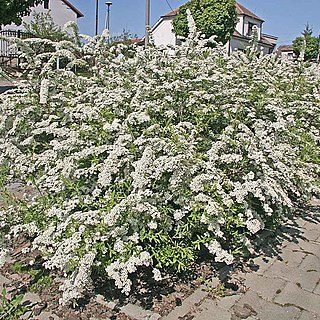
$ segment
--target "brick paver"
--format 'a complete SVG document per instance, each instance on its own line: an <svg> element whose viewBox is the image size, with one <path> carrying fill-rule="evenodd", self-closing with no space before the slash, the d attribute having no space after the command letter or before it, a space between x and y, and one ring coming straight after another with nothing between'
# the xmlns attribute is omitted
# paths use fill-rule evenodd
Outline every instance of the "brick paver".
<svg viewBox="0 0 320 320"><path fill-rule="evenodd" d="M307 254L303 252L299 251L293 251L286 248L283 248L281 252L279 254L278 261L280 261L284 263L287 267L294 268L299 267L305 258Z"/></svg>
<svg viewBox="0 0 320 320"><path fill-rule="evenodd" d="M307 272L314 272L318 274L320 273L320 258L314 255L307 255L299 267L299 269L300 269Z"/></svg>
<svg viewBox="0 0 320 320"><path fill-rule="evenodd" d="M303 271L298 268L293 268L288 266L282 262L277 261L271 268L266 271L265 276L270 277L276 277L281 278L289 282L298 283L304 290L313 291L319 279L319 273Z"/></svg>
<svg viewBox="0 0 320 320"><path fill-rule="evenodd" d="M311 313L307 311L303 310L301 313L301 314L298 320L320 320L320 316L313 313Z"/></svg>
<svg viewBox="0 0 320 320"><path fill-rule="evenodd" d="M237 302L236 306L244 307L249 306L256 312L256 315L252 315L254 319L269 320L279 320L277 319L286 320L292 320L297 319L300 315L300 309L295 306L282 306L265 300L261 298L258 294L253 291L249 291L244 294L242 298Z"/></svg>
<svg viewBox="0 0 320 320"><path fill-rule="evenodd" d="M319 281L314 291L314 293L320 295L320 283Z"/></svg>
<svg viewBox="0 0 320 320"><path fill-rule="evenodd" d="M246 277L243 284L248 288L248 290L256 292L259 296L268 301L273 301L274 298L278 292L282 291L282 290L285 286L287 282L284 280L280 278L274 277L270 277L254 274L256 273L250 273L246 275Z"/></svg>
<svg viewBox="0 0 320 320"><path fill-rule="evenodd" d="M275 302L282 305L294 305L300 308L316 314L320 315L320 295L301 289L301 287L295 283L289 282L281 293L278 294L275 298Z"/></svg>
<svg viewBox="0 0 320 320"><path fill-rule="evenodd" d="M223 320L230 320L231 316L229 312L217 306L215 302L210 299L209 300L205 300L202 304L199 310L196 314L193 320L212 320L216 319Z"/></svg>
<svg viewBox="0 0 320 320"><path fill-rule="evenodd" d="M278 250L278 256L271 255L267 256L262 255L253 259L253 272L238 272L231 277L231 281L241 282L248 291L228 297L213 299L206 298L194 311L187 319L206 320L237 320L241 319L254 320L320 320L320 212L309 214L304 218L299 218L292 222L288 222L285 232L284 240Z"/></svg>

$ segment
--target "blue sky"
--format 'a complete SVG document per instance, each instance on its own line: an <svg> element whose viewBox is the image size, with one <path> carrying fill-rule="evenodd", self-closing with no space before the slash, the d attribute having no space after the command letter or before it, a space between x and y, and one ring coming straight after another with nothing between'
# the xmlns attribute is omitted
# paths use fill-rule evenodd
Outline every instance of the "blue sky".
<svg viewBox="0 0 320 320"><path fill-rule="evenodd" d="M299 35L304 28L307 21L313 29L315 35L320 34L320 21L319 17L320 9L320 0L238 0L241 4L265 20L263 28L263 32L269 34L279 36L278 45L291 43L294 38ZM111 34L120 34L124 27L128 29L133 33L141 37L144 33L145 5L145 0L113 0L113 5L111 6L110 25ZM93 35L95 28L95 6L96 0L69 0L86 15L84 18L79 19L80 32ZM151 0L151 21L153 25L160 16L171 11L166 1L175 9L187 1L185 0ZM105 0L99 0L100 6L100 32L105 24L105 15L106 9Z"/></svg>

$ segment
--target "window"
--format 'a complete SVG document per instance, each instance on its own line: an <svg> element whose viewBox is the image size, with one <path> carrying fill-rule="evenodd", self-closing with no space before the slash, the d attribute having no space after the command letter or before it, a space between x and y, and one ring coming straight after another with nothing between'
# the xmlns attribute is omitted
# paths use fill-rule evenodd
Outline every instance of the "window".
<svg viewBox="0 0 320 320"><path fill-rule="evenodd" d="M255 24L250 22L248 22L248 27L247 36L252 36L253 34L253 30L254 26L259 27Z"/></svg>
<svg viewBox="0 0 320 320"><path fill-rule="evenodd" d="M49 0L44 0L44 9L49 9Z"/></svg>

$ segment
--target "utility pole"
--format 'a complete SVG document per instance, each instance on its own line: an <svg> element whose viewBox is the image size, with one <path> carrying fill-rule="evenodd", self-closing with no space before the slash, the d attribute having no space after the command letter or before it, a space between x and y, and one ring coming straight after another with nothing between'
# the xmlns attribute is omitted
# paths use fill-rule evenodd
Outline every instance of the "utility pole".
<svg viewBox="0 0 320 320"><path fill-rule="evenodd" d="M96 0L96 10L95 25L95 34L97 37L98 33L98 24L99 8L99 0Z"/></svg>
<svg viewBox="0 0 320 320"><path fill-rule="evenodd" d="M320 35L319 33L318 40L318 53L316 62L319 64L320 60Z"/></svg>
<svg viewBox="0 0 320 320"><path fill-rule="evenodd" d="M146 0L146 8L145 25L145 46L146 48L149 44L150 40L150 0Z"/></svg>

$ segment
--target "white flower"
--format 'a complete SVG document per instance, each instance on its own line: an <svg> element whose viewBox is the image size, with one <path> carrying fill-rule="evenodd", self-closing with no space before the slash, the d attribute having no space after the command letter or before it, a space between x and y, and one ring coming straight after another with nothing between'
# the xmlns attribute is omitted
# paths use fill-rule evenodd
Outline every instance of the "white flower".
<svg viewBox="0 0 320 320"><path fill-rule="evenodd" d="M159 270L156 268L155 267L152 271L154 276L154 279L157 281L161 281L162 279L161 273L160 270Z"/></svg>
<svg viewBox="0 0 320 320"><path fill-rule="evenodd" d="M249 180L253 180L255 176L255 175L251 170L247 175L247 179Z"/></svg>
<svg viewBox="0 0 320 320"><path fill-rule="evenodd" d="M261 222L257 219L246 220L246 225L249 231L253 234L254 234L263 229L264 227L263 223Z"/></svg>
<svg viewBox="0 0 320 320"><path fill-rule="evenodd" d="M222 249L221 245L215 240L214 239L211 243L207 244L207 247L210 253L214 255L215 255L215 261L218 262L224 262L228 265L232 264L234 260L233 256L226 251L227 250Z"/></svg>
<svg viewBox="0 0 320 320"><path fill-rule="evenodd" d="M152 221L148 223L148 227L153 230L157 229L157 225L158 226L156 221Z"/></svg>
<svg viewBox="0 0 320 320"><path fill-rule="evenodd" d="M116 287L128 295L132 286L130 276L144 266L150 266L157 261L144 249L151 245L143 236L146 232L161 229L163 237L159 237L159 254L166 255L164 239L192 230L194 239L205 237L208 249L216 260L230 264L233 260L224 230L232 219L245 227L244 232L255 234L263 229L268 216L284 217L295 206L292 200L303 201L313 194L320 194L318 185L320 166L317 160L320 135L318 126L320 91L316 84L320 81L320 70L315 64L293 63L270 55L261 57L252 52L227 55L225 47L216 43L214 49L206 44L215 39L203 39L197 33L193 18L188 11L189 36L180 46L157 48L126 47L131 57L120 62L114 58L114 50L107 43L108 32L93 38L85 36L80 46L70 41L53 42L46 39L20 39L24 69L33 71L28 73L28 80L22 80L16 90L0 96L0 169L10 166L8 181L15 180L27 181L29 188L38 190L28 198L24 190L17 190L21 200L0 210L0 228L9 231L3 238L5 251L8 243L22 236L32 239L31 249L36 249L43 253L44 267L65 275L62 300L67 303L74 299L82 298L92 287L90 275L95 264L106 269L107 276L114 281ZM56 71L55 61L58 56L68 63ZM176 237L174 241L184 249L185 239ZM162 270L154 269L154 279L160 279ZM33 91L39 79L43 79L38 92ZM91 73L85 76L79 71L83 67ZM197 244L191 244L195 255L198 250ZM72 38L79 40L77 33L72 32ZM0 255L1 262L5 255L4 250ZM302 86L296 83L296 79L301 79ZM70 265L75 268L70 276Z"/></svg>
<svg viewBox="0 0 320 320"><path fill-rule="evenodd" d="M41 81L40 92L40 104L46 104L48 99L49 90L49 86L50 82L48 79L44 79Z"/></svg>
<svg viewBox="0 0 320 320"><path fill-rule="evenodd" d="M0 268L2 268L6 262L6 259L9 251L6 249L0 248Z"/></svg>
<svg viewBox="0 0 320 320"><path fill-rule="evenodd" d="M186 214L187 212L183 210L176 210L174 213L174 219L177 221L181 220Z"/></svg>

